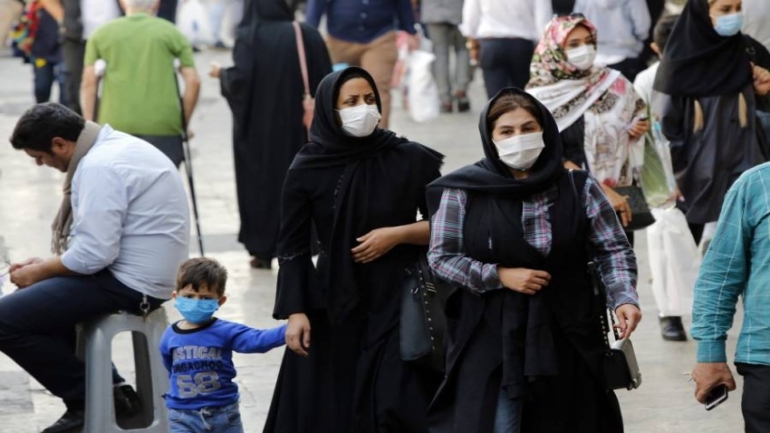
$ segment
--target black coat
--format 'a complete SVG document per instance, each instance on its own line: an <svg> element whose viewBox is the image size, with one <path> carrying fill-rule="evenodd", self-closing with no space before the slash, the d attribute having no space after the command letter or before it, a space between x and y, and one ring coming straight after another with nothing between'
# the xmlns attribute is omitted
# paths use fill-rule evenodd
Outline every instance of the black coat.
<svg viewBox="0 0 770 433"><path fill-rule="evenodd" d="M239 240L251 254L267 259L275 257L280 218L279 212L281 187L287 171L295 155L306 142L306 134L303 124L303 85L296 45L295 33L291 20L264 17L257 23L244 23L239 29L233 53L234 66L221 71L221 92L230 105L233 115L233 142L237 193L241 224ZM331 70L331 61L322 36L313 28L303 23L302 30L307 60L310 88L313 93L318 84Z"/></svg>

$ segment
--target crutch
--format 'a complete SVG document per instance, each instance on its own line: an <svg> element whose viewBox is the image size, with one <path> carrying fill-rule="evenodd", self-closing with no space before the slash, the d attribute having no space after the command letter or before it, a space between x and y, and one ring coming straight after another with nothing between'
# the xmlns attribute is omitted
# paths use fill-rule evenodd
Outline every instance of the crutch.
<svg viewBox="0 0 770 433"><path fill-rule="evenodd" d="M173 71L175 86L179 100L181 116L182 133L184 160L193 209L198 240L199 249L201 256L205 256L197 202L194 184L191 156L191 152L189 146L189 138L187 135L187 124L184 109L184 101L179 89L179 83L177 75L177 71L180 69L181 63L178 59L174 59L173 66Z"/></svg>
<svg viewBox="0 0 770 433"><path fill-rule="evenodd" d="M94 71L96 78L96 90L94 100L94 107L93 118L94 122L98 123L98 117L100 101L100 87L102 79L106 72L107 66L105 59L98 59L94 64Z"/></svg>

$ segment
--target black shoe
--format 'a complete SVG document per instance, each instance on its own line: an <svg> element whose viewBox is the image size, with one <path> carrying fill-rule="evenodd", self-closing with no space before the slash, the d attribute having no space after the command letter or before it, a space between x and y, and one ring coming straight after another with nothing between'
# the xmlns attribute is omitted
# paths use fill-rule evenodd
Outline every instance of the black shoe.
<svg viewBox="0 0 770 433"><path fill-rule="evenodd" d="M142 409L142 404L138 395L131 385L125 384L113 387L113 394L115 406L115 413L117 418L130 418L140 413Z"/></svg>
<svg viewBox="0 0 770 433"><path fill-rule="evenodd" d="M272 269L272 260L270 260L264 259L254 256L250 262L250 266L255 269L263 269L268 270Z"/></svg>
<svg viewBox="0 0 770 433"><path fill-rule="evenodd" d="M63 416L52 425L45 429L42 433L70 433L81 432L84 425L84 410L67 410Z"/></svg>
<svg viewBox="0 0 770 433"><path fill-rule="evenodd" d="M465 91L457 91L456 96L458 108L458 112L466 112L470 110L470 102Z"/></svg>
<svg viewBox="0 0 770 433"><path fill-rule="evenodd" d="M687 336L682 324L681 317L673 316L671 317L660 317L659 321L661 328L661 333L664 340L669 341L687 341Z"/></svg>

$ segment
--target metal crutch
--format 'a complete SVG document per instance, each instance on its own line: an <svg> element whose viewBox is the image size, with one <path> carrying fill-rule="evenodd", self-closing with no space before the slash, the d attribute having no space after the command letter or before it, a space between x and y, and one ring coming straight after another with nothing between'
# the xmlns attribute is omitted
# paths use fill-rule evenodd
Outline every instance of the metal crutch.
<svg viewBox="0 0 770 433"><path fill-rule="evenodd" d="M201 256L205 256L199 215L195 190L193 176L191 153L189 146L189 139L187 135L187 123L185 117L183 97L179 89L179 81L177 76L177 72L180 68L181 63L178 59L174 59L173 66L173 71L175 86L179 100L181 116L182 132L183 148L185 168L187 175L194 215L199 248Z"/></svg>

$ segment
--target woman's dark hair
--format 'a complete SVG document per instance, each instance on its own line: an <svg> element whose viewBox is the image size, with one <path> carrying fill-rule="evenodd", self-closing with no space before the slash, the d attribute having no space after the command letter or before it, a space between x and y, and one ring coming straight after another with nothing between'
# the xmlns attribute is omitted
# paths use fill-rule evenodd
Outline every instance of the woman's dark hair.
<svg viewBox="0 0 770 433"><path fill-rule="evenodd" d="M11 145L17 150L26 149L51 153L53 139L58 137L68 141L76 142L85 125L85 120L75 112L60 104L48 102L36 105L25 112L17 123L10 138Z"/></svg>
<svg viewBox="0 0 770 433"><path fill-rule="evenodd" d="M664 52L665 47L672 32L679 15L666 15L659 20L654 29L653 37L653 41L658 47L661 54Z"/></svg>
<svg viewBox="0 0 770 433"><path fill-rule="evenodd" d="M220 297L224 295L228 275L226 269L216 260L204 257L199 257L187 261L181 265L177 278L177 282L175 291L180 291L186 286L190 285L194 291L198 292L204 285L208 287L209 291L217 293Z"/></svg>
<svg viewBox="0 0 770 433"><path fill-rule="evenodd" d="M536 104L529 98L520 94L510 93L506 93L497 98L491 106L487 115L487 123L489 131L493 131L495 122L502 116L507 113L521 108L530 113L537 121L541 128L543 127L543 122L540 111Z"/></svg>

